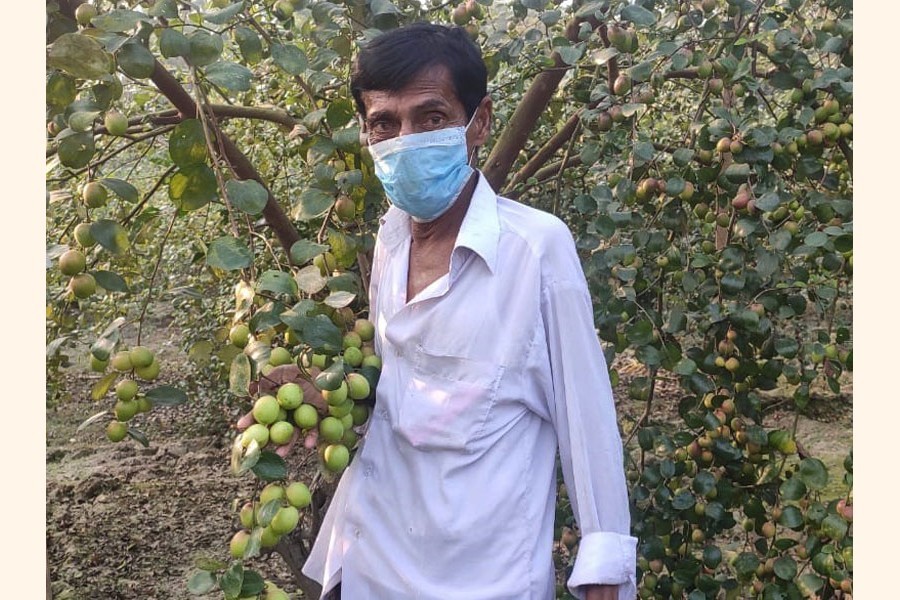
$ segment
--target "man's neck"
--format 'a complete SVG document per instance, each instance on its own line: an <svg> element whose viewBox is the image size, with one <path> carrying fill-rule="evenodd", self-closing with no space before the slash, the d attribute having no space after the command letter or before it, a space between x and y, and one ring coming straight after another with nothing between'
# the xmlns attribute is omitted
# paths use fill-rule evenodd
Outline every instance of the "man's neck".
<svg viewBox="0 0 900 600"><path fill-rule="evenodd" d="M448 240L455 240L468 209L478 180L477 170L469 179L460 192L460 196L447 212L431 222L416 222L410 218L410 227L412 244L426 245L439 244Z"/></svg>

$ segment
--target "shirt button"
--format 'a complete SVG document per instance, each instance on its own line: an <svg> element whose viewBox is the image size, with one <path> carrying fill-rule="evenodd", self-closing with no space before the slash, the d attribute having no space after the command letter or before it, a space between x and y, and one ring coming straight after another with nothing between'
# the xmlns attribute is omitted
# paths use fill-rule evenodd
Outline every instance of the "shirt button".
<svg viewBox="0 0 900 600"><path fill-rule="evenodd" d="M356 529L354 533L356 538L359 539L361 535L361 533L359 529Z"/></svg>

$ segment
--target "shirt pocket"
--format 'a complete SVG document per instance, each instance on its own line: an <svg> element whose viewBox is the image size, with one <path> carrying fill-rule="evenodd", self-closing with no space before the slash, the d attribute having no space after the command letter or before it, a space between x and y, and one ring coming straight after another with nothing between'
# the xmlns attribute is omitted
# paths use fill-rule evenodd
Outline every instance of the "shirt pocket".
<svg viewBox="0 0 900 600"><path fill-rule="evenodd" d="M481 433L495 401L499 384L505 367L495 363L462 357L432 354L419 346L413 362L413 369L397 412L396 433L413 447L425 450L467 450L472 440L477 439Z"/></svg>

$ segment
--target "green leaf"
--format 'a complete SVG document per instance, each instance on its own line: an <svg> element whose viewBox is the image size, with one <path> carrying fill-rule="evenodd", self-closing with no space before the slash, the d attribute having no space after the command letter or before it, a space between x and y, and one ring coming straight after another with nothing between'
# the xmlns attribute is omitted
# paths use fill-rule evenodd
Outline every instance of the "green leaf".
<svg viewBox="0 0 900 600"><path fill-rule="evenodd" d="M250 570L244 572L244 577L240 593L240 597L253 597L263 592L266 586L262 577L257 572Z"/></svg>
<svg viewBox="0 0 900 600"><path fill-rule="evenodd" d="M747 181L750 175L750 166L745 163L733 163L725 169L724 177L733 183L741 183Z"/></svg>
<svg viewBox="0 0 900 600"><path fill-rule="evenodd" d="M376 17L387 14L403 14L390 0L371 0L370 7L372 12L372 16Z"/></svg>
<svg viewBox="0 0 900 600"><path fill-rule="evenodd" d="M342 348L342 335L340 331L327 316L320 314L308 319L305 323L301 337L307 343L316 350L334 353L338 351Z"/></svg>
<svg viewBox="0 0 900 600"><path fill-rule="evenodd" d="M774 347L777 353L785 358L794 358L799 350L799 345L797 341L791 338L779 337L774 341Z"/></svg>
<svg viewBox="0 0 900 600"><path fill-rule="evenodd" d="M175 406L183 404L188 401L188 395L183 391L175 387L167 385L162 385L146 391L146 397L153 401L154 405L163 406Z"/></svg>
<svg viewBox="0 0 900 600"><path fill-rule="evenodd" d="M634 156L639 159L646 162L651 160L655 154L655 150L652 144L648 142L637 142L634 147Z"/></svg>
<svg viewBox="0 0 900 600"><path fill-rule="evenodd" d="M797 566L795 562L791 557L783 556L776 559L774 563L774 572L777 577L785 581L793 581L797 573Z"/></svg>
<svg viewBox="0 0 900 600"><path fill-rule="evenodd" d="M821 490L827 485L828 479L827 469L823 462L815 458L805 458L800 462L799 469L796 476L799 476L806 486L813 490Z"/></svg>
<svg viewBox="0 0 900 600"><path fill-rule="evenodd" d="M307 151L307 160L310 164L314 165L328 159L334 154L336 147L332 139L321 136L316 136L313 142L309 147Z"/></svg>
<svg viewBox="0 0 900 600"><path fill-rule="evenodd" d="M759 564L759 560L755 553L748 552L741 552L734 561L732 566L733 566L739 576L746 577L754 573Z"/></svg>
<svg viewBox="0 0 900 600"><path fill-rule="evenodd" d="M239 13L243 8L243 1L238 1L225 7L220 10L212 11L203 14L203 19L208 22L219 25L224 24L230 20Z"/></svg>
<svg viewBox="0 0 900 600"><path fill-rule="evenodd" d="M126 32L132 29L142 20L149 20L148 15L135 11L123 9L115 9L99 15L95 17L91 20L91 24L98 29L109 32Z"/></svg>
<svg viewBox="0 0 900 600"><path fill-rule="evenodd" d="M281 507L281 499L273 499L260 506L257 515L257 522L263 527L268 526Z"/></svg>
<svg viewBox="0 0 900 600"><path fill-rule="evenodd" d="M260 456L259 459L252 469L253 473L262 480L269 481L274 481L283 479L288 475L285 460L275 453L270 451L263 451Z"/></svg>
<svg viewBox="0 0 900 600"><path fill-rule="evenodd" d="M849 528L848 523L841 517L835 514L829 514L822 522L821 529L824 534L836 542L843 540L847 533Z"/></svg>
<svg viewBox="0 0 900 600"><path fill-rule="evenodd" d="M339 129L351 121L355 113L353 105L349 99L339 99L329 103L326 112L326 120L329 126L335 129Z"/></svg>
<svg viewBox="0 0 900 600"><path fill-rule="evenodd" d="M306 221L322 215L334 204L334 194L330 193L318 188L311 187L303 190L294 205L292 212L292 217L297 220Z"/></svg>
<svg viewBox="0 0 900 600"><path fill-rule="evenodd" d="M796 530L802 527L804 523L803 515L799 508L795 506L786 506L783 510L778 522L785 527ZM804 484L800 483L801 487Z"/></svg>
<svg viewBox="0 0 900 600"><path fill-rule="evenodd" d="M716 478L708 471L703 470L698 472L692 483L692 487L695 492L702 495L709 493L712 489L716 487Z"/></svg>
<svg viewBox="0 0 900 600"><path fill-rule="evenodd" d="M136 202L139 197L139 192L133 185L121 179L111 178L105 178L100 180L100 183L123 200L130 203Z"/></svg>
<svg viewBox="0 0 900 600"><path fill-rule="evenodd" d="M253 215L260 214L268 202L268 193L265 187L255 180L250 179L246 180L235 180L233 179L226 182L225 187L228 198L235 207L244 212Z"/></svg>
<svg viewBox="0 0 900 600"><path fill-rule="evenodd" d="M674 163L679 166L685 166L689 164L692 159L694 155L694 150L687 148L680 148L675 150L672 155Z"/></svg>
<svg viewBox="0 0 900 600"><path fill-rule="evenodd" d="M798 477L791 477L790 479L786 479L781 485L779 490L782 496L785 500L794 501L800 500L807 493L807 489L802 480Z"/></svg>
<svg viewBox="0 0 900 600"><path fill-rule="evenodd" d="M214 590L217 586L217 582L214 574L207 571L197 571L190 579L188 583L188 590L191 595L204 595Z"/></svg>
<svg viewBox="0 0 900 600"><path fill-rule="evenodd" d="M333 254L341 267L348 268L353 265L357 257L358 247L355 238L345 234L341 231L329 228L327 236L327 240Z"/></svg>
<svg viewBox="0 0 900 600"><path fill-rule="evenodd" d="M585 47L586 46L579 44L572 46L559 46L554 49L559 55L563 63L567 65L572 65L576 64L583 54Z"/></svg>
<svg viewBox="0 0 900 600"><path fill-rule="evenodd" d="M146 448L150 446L149 440L145 433L140 430L136 429L130 426L127 430L127 435L139 443Z"/></svg>
<svg viewBox="0 0 900 600"><path fill-rule="evenodd" d="M828 241L828 235L823 232L816 231L807 235L804 240L804 243L809 246L815 248L824 246Z"/></svg>
<svg viewBox="0 0 900 600"><path fill-rule="evenodd" d="M178 18L178 13L176 4L176 0L156 0L152 7L150 8L149 13L152 16L159 16L169 18Z"/></svg>
<svg viewBox="0 0 900 600"><path fill-rule="evenodd" d="M213 344L208 340L199 340L191 346L188 352L188 358L198 366L201 368L208 366L210 362L213 349Z"/></svg>
<svg viewBox="0 0 900 600"><path fill-rule="evenodd" d="M234 38L239 47L240 52L246 62L251 65L259 62L263 57L263 49L261 40L255 31L247 27L239 25L234 30Z"/></svg>
<svg viewBox="0 0 900 600"><path fill-rule="evenodd" d="M114 255L120 255L129 249L130 243L127 232L118 222L107 219L102 219L92 223L90 228L91 234L102 247Z"/></svg>
<svg viewBox="0 0 900 600"><path fill-rule="evenodd" d="M621 17L625 20L630 21L637 26L644 26L648 27L654 25L656 21L655 15L650 11L636 4L628 4L621 12Z"/></svg>
<svg viewBox="0 0 900 600"><path fill-rule="evenodd" d="M138 79L145 79L150 77L154 70L156 61L151 52L144 46L137 42L127 42L120 47L116 53L116 58L119 68L128 76Z"/></svg>
<svg viewBox="0 0 900 600"><path fill-rule="evenodd" d="M321 274L319 268L314 265L309 265L299 270L296 277L299 289L308 294L314 294L320 291L325 287L327 280Z"/></svg>
<svg viewBox="0 0 900 600"><path fill-rule="evenodd" d="M46 104L56 110L61 111L76 99L77 89L74 79L58 71L54 71L48 76L45 91Z"/></svg>
<svg viewBox="0 0 900 600"><path fill-rule="evenodd" d="M240 353L235 356L230 365L229 378L229 391L236 396L243 397L249 395L249 386L251 375L251 366L248 356L243 353Z"/></svg>
<svg viewBox="0 0 900 600"><path fill-rule="evenodd" d="M110 55L105 51L98 41L91 37L78 33L66 33L57 38L50 47L47 57L48 66L58 69L80 79L99 79L112 71L112 63Z"/></svg>
<svg viewBox="0 0 900 600"><path fill-rule="evenodd" d="M296 282L290 273L274 270L267 270L260 276L256 286L257 292L267 291L276 294L287 294L292 296L296 296L298 292L298 287Z"/></svg>
<svg viewBox="0 0 900 600"><path fill-rule="evenodd" d="M645 108L647 106L642 103L627 103L622 106L622 113L626 118L630 117L634 115L639 111Z"/></svg>
<svg viewBox="0 0 900 600"><path fill-rule="evenodd" d="M693 494L683 489L681 492L676 493L671 502L673 508L677 510L685 510L693 507L696 502Z"/></svg>
<svg viewBox="0 0 900 600"><path fill-rule="evenodd" d="M805 597L810 598L814 597L819 590L826 584L824 579L812 573L804 573L797 579L796 584Z"/></svg>
<svg viewBox="0 0 900 600"><path fill-rule="evenodd" d="M72 113L69 117L67 124L73 131L82 132L92 131L94 122L101 113L101 111L80 111Z"/></svg>
<svg viewBox="0 0 900 600"><path fill-rule="evenodd" d="M188 167L184 167L171 176L169 183L169 195L178 209L188 211L195 210L201 208L216 198L218 189L215 174L211 168L205 164L196 164Z"/></svg>
<svg viewBox="0 0 900 600"><path fill-rule="evenodd" d="M771 211L778 207L781 203L781 200L778 194L773 192L769 192L760 196L756 201L756 206L759 210L766 211Z"/></svg>
<svg viewBox="0 0 900 600"><path fill-rule="evenodd" d="M223 50L224 45L221 36L217 34L211 34L201 30L197 30L189 35L190 49L189 62L195 66L203 66L211 64L217 61Z"/></svg>
<svg viewBox="0 0 900 600"><path fill-rule="evenodd" d="M261 548L261 539L263 531L263 527L255 527L251 532L249 539L248 539L243 558L246 560L259 556Z"/></svg>
<svg viewBox="0 0 900 600"><path fill-rule="evenodd" d="M841 253L850 252L853 248L853 238L852 234L843 234L838 236L834 240L834 247L836 251Z"/></svg>
<svg viewBox="0 0 900 600"><path fill-rule="evenodd" d="M229 62L216 62L205 68L205 75L208 80L216 85L231 91L247 91L251 89L252 72L245 66Z"/></svg>
<svg viewBox="0 0 900 600"><path fill-rule="evenodd" d="M79 169L88 165L95 151L95 144L92 132L85 132L77 133L71 130L71 134L58 138L60 139L57 151L57 155L62 165L73 169Z"/></svg>
<svg viewBox="0 0 900 600"><path fill-rule="evenodd" d="M653 339L653 325L649 320L643 319L631 325L626 328L626 335L629 342L635 345L644 345L650 343Z"/></svg>
<svg viewBox="0 0 900 600"><path fill-rule="evenodd" d="M114 272L103 270L105 271L93 271L92 273L98 285L107 291L116 292L130 292L127 284L123 278Z"/></svg>
<svg viewBox="0 0 900 600"><path fill-rule="evenodd" d="M96 401L98 401L105 397L108 392L111 385L118 377L118 373L114 371L107 374L92 386L91 393L91 398Z"/></svg>
<svg viewBox="0 0 900 600"><path fill-rule="evenodd" d="M159 36L159 46L161 55L166 58L170 58L178 56L187 58L190 54L190 40L179 31L171 28L164 28Z"/></svg>
<svg viewBox="0 0 900 600"><path fill-rule="evenodd" d="M298 266L303 264L329 249L327 245L318 244L306 239L301 239L293 244L290 250L291 263Z"/></svg>
<svg viewBox="0 0 900 600"><path fill-rule="evenodd" d="M338 291L330 294L323 302L328 306L335 308L341 308L349 305L355 299L356 295L345 291Z"/></svg>
<svg viewBox="0 0 900 600"><path fill-rule="evenodd" d="M308 59L301 49L293 45L276 44L271 45L271 53L274 63L288 73L292 75L300 75L305 71L308 65Z"/></svg>
<svg viewBox="0 0 900 600"><path fill-rule="evenodd" d="M208 153L202 121L192 118L183 121L176 126L169 138L168 148L169 154L175 164L181 168L206 163Z"/></svg>
<svg viewBox="0 0 900 600"><path fill-rule="evenodd" d="M697 371L697 367L696 362L688 358L682 358L674 367L673 371L678 374L687 376L692 374Z"/></svg>
<svg viewBox="0 0 900 600"><path fill-rule="evenodd" d="M231 600L238 598L243 581L243 567L241 563L237 562L227 569L219 579L219 586L225 595L226 599Z"/></svg>
<svg viewBox="0 0 900 600"><path fill-rule="evenodd" d="M253 261L253 257L250 251L242 240L231 236L224 236L212 241L209 245L207 253L207 265L225 270L235 270L249 267Z"/></svg>
<svg viewBox="0 0 900 600"><path fill-rule="evenodd" d="M591 61L597 65L602 65L619 54L619 50L611 46L610 47L601 49L593 52L591 55Z"/></svg>

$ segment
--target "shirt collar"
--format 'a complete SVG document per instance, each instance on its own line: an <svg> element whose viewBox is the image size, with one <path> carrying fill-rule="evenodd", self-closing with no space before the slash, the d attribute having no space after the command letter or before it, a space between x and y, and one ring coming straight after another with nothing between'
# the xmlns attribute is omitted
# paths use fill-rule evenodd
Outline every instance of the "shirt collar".
<svg viewBox="0 0 900 600"><path fill-rule="evenodd" d="M457 236L454 248L466 247L481 257L492 273L495 271L500 227L497 211L497 194L491 187L483 173L479 169L477 183L469 206ZM386 248L392 248L410 236L410 218L406 213L394 206L390 207L380 220L381 227L378 234Z"/></svg>

